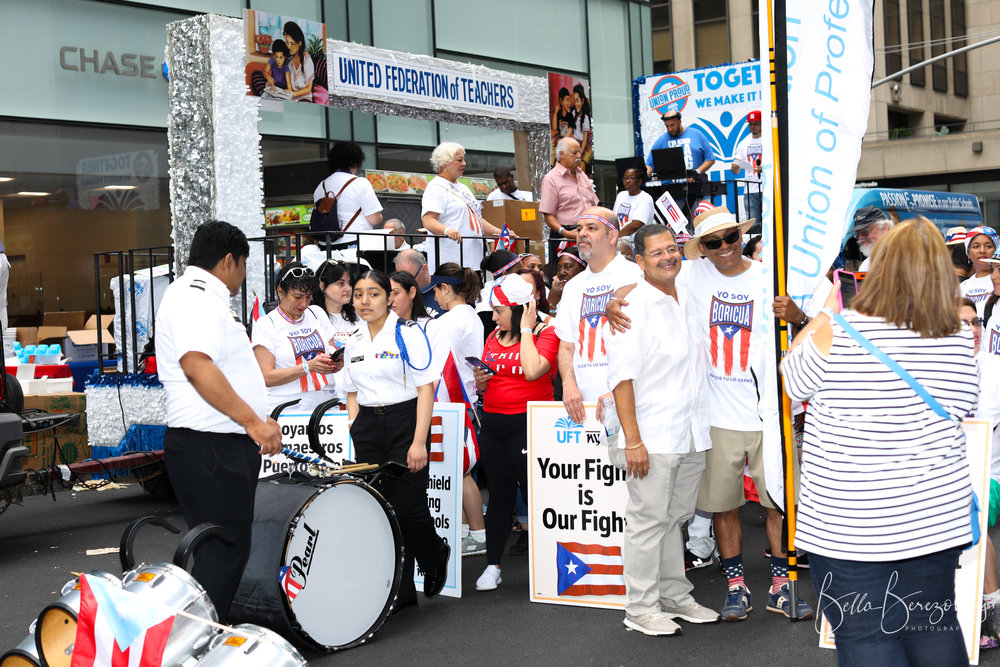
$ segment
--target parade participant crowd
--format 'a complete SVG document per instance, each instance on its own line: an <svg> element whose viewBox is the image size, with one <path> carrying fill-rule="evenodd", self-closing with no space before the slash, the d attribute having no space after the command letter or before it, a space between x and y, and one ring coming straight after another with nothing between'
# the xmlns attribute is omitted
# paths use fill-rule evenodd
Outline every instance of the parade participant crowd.
<svg viewBox="0 0 1000 667"><path fill-rule="evenodd" d="M994 361L973 347L1000 326L992 307L1000 297L1000 255L992 228L963 229L961 243L974 274L959 285L957 265L942 235L927 220L894 221L879 210L860 210L850 229L861 246L868 275L854 304L840 315L838 283L815 299L825 307L809 309L779 298L766 314L760 239L744 236L756 220L740 221L724 207L708 207L694 219L689 240L654 222L651 206L640 198L641 169L628 169L614 209L599 206L589 180L579 169L581 146L570 136L557 142L558 165L542 181L540 210L556 241L547 259L485 247L480 237L501 233L486 222L457 179L465 169L464 148L442 143L431 157L439 186L424 193L421 222L434 236L420 246L399 251L392 276L329 259L314 270L293 261L276 273L277 306L254 325L250 340L254 396L221 391L224 403L203 393L230 378L214 349L170 343L183 318L167 308L165 361L171 448L177 449L179 429L214 431L210 419L188 419L181 405L202 396L227 432L272 454L277 443L263 409L296 399L307 410L333 395L345 401L358 461L403 463L409 472L383 477L381 489L398 514L407 557L399 607L418 603L412 580L414 558L425 575L424 593L431 597L442 589L451 547L438 539L428 513L426 490L430 421L434 399L465 402L477 435L466 443L461 556L486 556L475 589L490 592L503 584L502 562L513 524L530 531L522 501L527 494L527 402L560 399L570 419L583 424L593 404L612 463L625 473L624 627L654 637L682 633L681 623L744 622L755 606L744 572L742 506L748 501L743 477L751 479L764 513L772 585L758 596L767 611L786 617L812 618L813 608L791 593L780 506L768 494L762 383L774 380L778 371L766 356L765 318L788 321L797 335L781 370L790 397L807 403L801 459L800 521L795 547L811 557L819 605L831 613L824 591L877 590L891 569L930 602L954 598L953 575L960 549L970 541L968 473L958 419L973 412L1000 419L1000 372L984 378L981 401L977 367ZM877 649L891 662L933 653L942 665L958 653L957 630L928 649L926 633L908 630L877 637L863 615L842 618L836 634L843 659ZM193 266L178 285L210 292L217 302L240 274L243 248L224 246ZM685 570L716 563L726 576L726 597L705 606ZM929 393L926 397L876 355L859 357L854 328L897 360ZM431 356L423 368L399 362L399 336L426 344ZM509 170L498 169L496 197L521 198ZM243 515L233 524L240 555L250 550L243 489ZM1000 598L993 559L983 595L988 609ZM198 496L183 487L179 492L188 523L204 517L191 508ZM672 139L684 136L679 114L664 119ZM901 503L917 510L904 519L890 511ZM632 260L618 250L625 235L631 235ZM685 531L690 544L706 540L698 555L685 550ZM397 355L391 364L375 353L383 347ZM459 395L445 385L454 370ZM879 401L864 401L859 392L877 392Z"/></svg>

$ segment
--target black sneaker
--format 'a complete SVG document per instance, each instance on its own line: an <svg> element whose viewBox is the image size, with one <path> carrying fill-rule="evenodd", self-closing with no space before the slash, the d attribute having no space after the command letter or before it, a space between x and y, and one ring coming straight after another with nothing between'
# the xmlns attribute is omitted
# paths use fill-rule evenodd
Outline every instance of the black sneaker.
<svg viewBox="0 0 1000 667"><path fill-rule="evenodd" d="M710 556L706 559L696 555L685 548L684 554L685 560L685 570L687 571L705 568L711 566L714 560L714 556Z"/></svg>
<svg viewBox="0 0 1000 667"><path fill-rule="evenodd" d="M509 554L514 555L524 555L528 553L529 547L528 531L521 531L517 540L509 549Z"/></svg>

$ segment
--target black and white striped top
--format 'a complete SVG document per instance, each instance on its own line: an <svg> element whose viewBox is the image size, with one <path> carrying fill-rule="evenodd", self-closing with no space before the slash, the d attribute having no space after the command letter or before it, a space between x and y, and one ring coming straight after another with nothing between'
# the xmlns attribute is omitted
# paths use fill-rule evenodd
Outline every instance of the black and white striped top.
<svg viewBox="0 0 1000 667"><path fill-rule="evenodd" d="M785 389L791 398L808 402L802 458L801 496L795 543L799 549L829 557L858 561L887 561L921 556L971 542L971 485L965 451L965 438L958 422L939 417L904 380L861 347L835 323L831 323L834 335L830 356L823 357L810 336L782 362ZM887 324L884 320L845 310L844 317L878 347L907 370L958 421L976 408L978 395L977 367L969 330L941 339L921 339L916 333Z"/></svg>

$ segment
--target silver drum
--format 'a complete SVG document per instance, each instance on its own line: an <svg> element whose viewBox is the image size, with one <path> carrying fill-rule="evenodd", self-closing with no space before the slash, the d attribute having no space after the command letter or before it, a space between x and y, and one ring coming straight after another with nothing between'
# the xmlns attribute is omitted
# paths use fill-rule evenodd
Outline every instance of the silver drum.
<svg viewBox="0 0 1000 667"><path fill-rule="evenodd" d="M0 667L38 667L40 663L35 643L35 630L37 621L33 621L29 627L28 634L15 648L8 651L0 657Z"/></svg>
<svg viewBox="0 0 1000 667"><path fill-rule="evenodd" d="M56 602L45 607L37 618L34 640L37 655L41 664L46 664L50 667L70 667L75 640L80 602L80 582L78 577L67 582L61 589L61 597ZM107 572L85 573L89 579L100 579L116 587L121 588L121 582L119 578Z"/></svg>
<svg viewBox="0 0 1000 667"><path fill-rule="evenodd" d="M208 651L198 662L199 667L223 667L231 665L242 667L305 667L308 663L293 645L275 632L257 625L247 623L236 626L232 631L223 633L213 638Z"/></svg>
<svg viewBox="0 0 1000 667"><path fill-rule="evenodd" d="M186 570L169 563L140 564L122 577L124 589L171 609L182 611L217 624L218 618L215 608L204 589ZM163 656L162 667L179 667L193 662L193 658L202 654L217 631L212 625L177 615L174 620Z"/></svg>

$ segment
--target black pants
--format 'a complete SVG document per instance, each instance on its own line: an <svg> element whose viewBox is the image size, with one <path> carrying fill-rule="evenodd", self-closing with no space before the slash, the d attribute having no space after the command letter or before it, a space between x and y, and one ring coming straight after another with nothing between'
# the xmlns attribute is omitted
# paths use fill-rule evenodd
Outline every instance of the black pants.
<svg viewBox="0 0 1000 667"><path fill-rule="evenodd" d="M527 475L528 471L527 448L527 413L509 415L494 413L484 413L480 435L481 463L487 473L487 485L489 492L489 502L485 518L487 555L487 563L499 565L512 523L512 514L519 486L524 497L528 499Z"/></svg>
<svg viewBox="0 0 1000 667"><path fill-rule="evenodd" d="M375 486L394 509L403 537L405 550L403 575L399 594L401 600L415 597L413 578L414 557L424 571L441 564L445 558L445 543L437 534L428 506L427 487L430 472L426 466L417 473L387 474L381 476ZM417 400L384 407L387 414L375 414L371 408L361 407L351 430L356 462L380 464L390 460L406 464L408 451L413 441L417 416ZM426 442L429 453L430 447L429 427Z"/></svg>
<svg viewBox="0 0 1000 667"><path fill-rule="evenodd" d="M261 459L258 446L246 435L203 432L182 428L167 428L164 439L165 466L189 529L206 522L219 525L234 538L234 547L227 546L217 539L208 539L200 545L194 555L193 576L206 590L215 607L221 622L226 622L230 605L250 554L255 494Z"/></svg>

